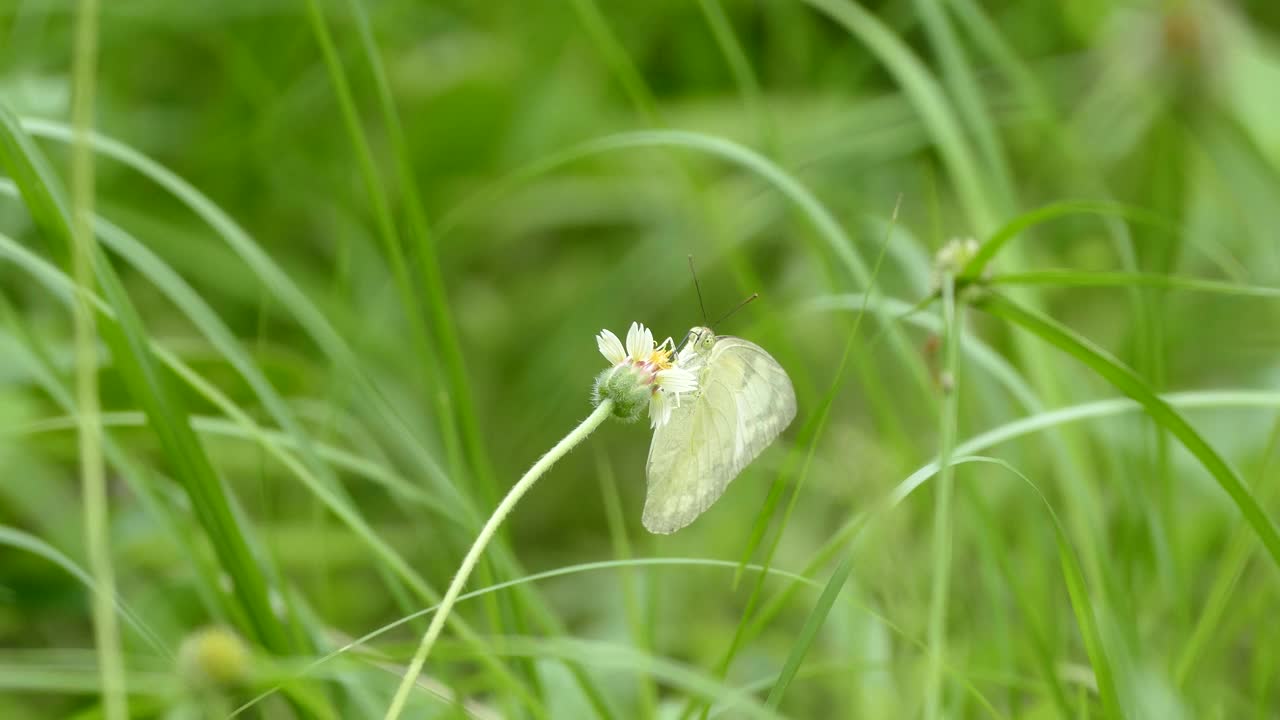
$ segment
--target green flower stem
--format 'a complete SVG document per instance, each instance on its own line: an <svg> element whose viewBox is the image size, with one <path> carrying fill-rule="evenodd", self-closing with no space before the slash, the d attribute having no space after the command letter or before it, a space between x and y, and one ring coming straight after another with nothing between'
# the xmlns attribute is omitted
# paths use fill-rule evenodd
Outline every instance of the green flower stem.
<svg viewBox="0 0 1280 720"><path fill-rule="evenodd" d="M521 477L502 500L482 529L465 557L445 594L385 715L383 720L397 720L434 644L462 590L490 541L516 504L547 470L601 425L612 413L614 402L610 399L604 399L587 418L543 456Z"/></svg>

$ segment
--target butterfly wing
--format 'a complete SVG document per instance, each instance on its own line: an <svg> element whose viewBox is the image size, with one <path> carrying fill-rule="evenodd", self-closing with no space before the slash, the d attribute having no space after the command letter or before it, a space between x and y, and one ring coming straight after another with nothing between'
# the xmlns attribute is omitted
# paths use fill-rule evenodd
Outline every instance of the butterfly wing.
<svg viewBox="0 0 1280 720"><path fill-rule="evenodd" d="M720 497L729 483L775 439L794 419L796 408L794 389L785 371L762 347L737 337L719 337L700 367L689 367L700 375L697 397L685 398L666 424L655 430L647 464L647 494L642 524L653 533L668 534L685 527Z"/></svg>

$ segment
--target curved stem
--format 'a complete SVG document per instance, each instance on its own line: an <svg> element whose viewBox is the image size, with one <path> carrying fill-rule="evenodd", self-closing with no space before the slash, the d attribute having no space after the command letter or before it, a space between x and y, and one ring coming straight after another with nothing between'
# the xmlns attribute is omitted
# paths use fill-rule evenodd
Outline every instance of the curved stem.
<svg viewBox="0 0 1280 720"><path fill-rule="evenodd" d="M395 720L400 714L433 646L462 590L490 541L515 505L546 471L597 428L609 417L613 406L612 400L604 399L593 413L536 462L517 482L502 500L482 529L461 564L442 600L383 719Z"/></svg>

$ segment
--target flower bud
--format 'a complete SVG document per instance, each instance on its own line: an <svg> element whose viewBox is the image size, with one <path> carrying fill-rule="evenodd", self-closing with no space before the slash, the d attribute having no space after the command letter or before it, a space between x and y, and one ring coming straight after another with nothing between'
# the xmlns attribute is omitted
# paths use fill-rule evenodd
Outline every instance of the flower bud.
<svg viewBox="0 0 1280 720"><path fill-rule="evenodd" d="M648 374L631 365L622 364L605 369L596 378L592 394L593 405L598 406L604 399L613 400L612 416L626 422L633 422L641 417L648 408L653 391Z"/></svg>
<svg viewBox="0 0 1280 720"><path fill-rule="evenodd" d="M613 402L612 415L625 422L637 420L647 409L655 429L669 420L673 406L678 406L681 394L694 392L697 388L697 377L686 368L676 366L673 357L675 342L669 337L660 344L655 344L651 331L640 323L632 323L627 335L626 347L610 330L602 330L596 338L599 351L613 365L597 376L593 389L593 402L597 407L605 398Z"/></svg>
<svg viewBox="0 0 1280 720"><path fill-rule="evenodd" d="M940 291L945 277L954 277L961 274L970 261L976 256L980 248L980 243L972 238L953 238L940 248L935 255L932 273L932 288L935 293Z"/></svg>

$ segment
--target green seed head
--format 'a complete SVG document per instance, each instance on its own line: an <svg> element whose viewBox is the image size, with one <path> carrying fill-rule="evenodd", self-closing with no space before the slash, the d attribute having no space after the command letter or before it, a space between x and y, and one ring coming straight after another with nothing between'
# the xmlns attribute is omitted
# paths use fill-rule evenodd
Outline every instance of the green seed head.
<svg viewBox="0 0 1280 720"><path fill-rule="evenodd" d="M249 648L237 634L227 628L211 627L198 630L188 636L181 645L178 660L181 673L192 686L205 689L234 687L249 677L252 658Z"/></svg>

